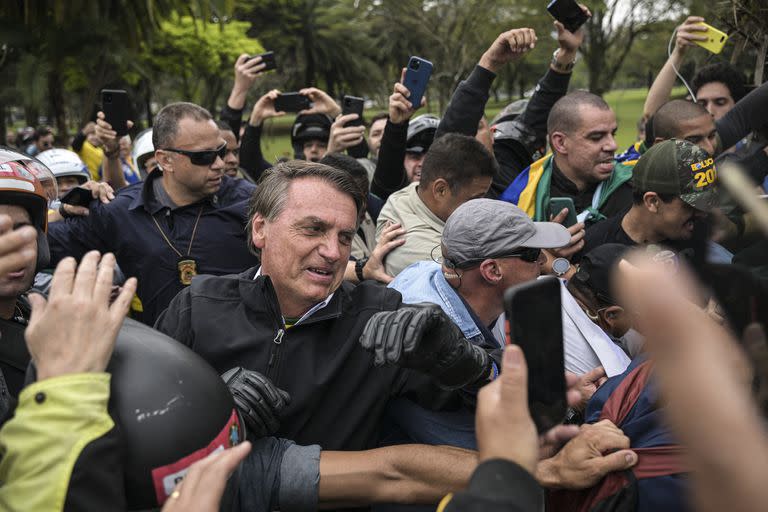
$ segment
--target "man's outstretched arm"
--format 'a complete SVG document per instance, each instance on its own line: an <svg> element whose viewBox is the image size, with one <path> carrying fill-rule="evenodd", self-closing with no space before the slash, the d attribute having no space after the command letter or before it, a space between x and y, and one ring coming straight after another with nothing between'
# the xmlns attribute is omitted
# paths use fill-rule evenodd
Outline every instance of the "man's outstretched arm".
<svg viewBox="0 0 768 512"><path fill-rule="evenodd" d="M445 494L464 489L477 464L477 452L446 446L407 445L399 445L358 452L321 451L320 462L319 507L326 508L360 506L378 503L437 504Z"/></svg>

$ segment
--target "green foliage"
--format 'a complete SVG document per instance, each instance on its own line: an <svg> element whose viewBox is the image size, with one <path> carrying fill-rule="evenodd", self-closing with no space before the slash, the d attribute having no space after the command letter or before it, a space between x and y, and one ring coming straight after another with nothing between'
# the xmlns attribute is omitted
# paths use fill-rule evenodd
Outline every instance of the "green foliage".
<svg viewBox="0 0 768 512"><path fill-rule="evenodd" d="M213 107L227 79L231 79L234 61L243 53L252 54L263 52L263 48L258 41L246 36L250 23L234 20L221 24L197 20L189 16L174 16L161 23L160 29L149 43L143 45L135 68L143 75L154 82L154 96L163 102L182 99Z"/></svg>

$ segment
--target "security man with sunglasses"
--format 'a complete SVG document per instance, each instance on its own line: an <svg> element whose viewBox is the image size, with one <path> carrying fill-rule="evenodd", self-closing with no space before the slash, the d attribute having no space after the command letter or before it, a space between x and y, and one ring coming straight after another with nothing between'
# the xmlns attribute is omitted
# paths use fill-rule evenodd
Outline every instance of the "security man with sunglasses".
<svg viewBox="0 0 768 512"><path fill-rule="evenodd" d="M179 102L167 105L157 114L153 127L153 143L160 172L152 172L145 181L122 189L116 198L108 204L92 202L88 216L68 218L64 222L52 223L48 233L53 264L67 256L81 257L90 250L114 253L120 267L128 277L138 277L139 319L150 326L178 292L190 284L193 276L200 274L224 275L237 273L256 264L258 259L248 251L245 235L248 199L256 186L244 180L235 180L224 175L226 144L216 123L208 111L195 104Z"/></svg>
<svg viewBox="0 0 768 512"><path fill-rule="evenodd" d="M433 261L422 261L411 265L402 271L389 286L402 294L404 304L433 303L439 305L471 343L490 349L502 348L504 337L500 317L503 312L503 294L508 287L536 279L545 260L542 249L563 247L571 241L569 231L560 224L551 222L533 222L520 208L505 202L489 199L473 199L459 206L446 221L440 244L432 251ZM446 444L475 449L474 416L471 411L440 412L430 411L404 397L391 403L389 413L395 422L408 436L405 440L433 444Z"/></svg>

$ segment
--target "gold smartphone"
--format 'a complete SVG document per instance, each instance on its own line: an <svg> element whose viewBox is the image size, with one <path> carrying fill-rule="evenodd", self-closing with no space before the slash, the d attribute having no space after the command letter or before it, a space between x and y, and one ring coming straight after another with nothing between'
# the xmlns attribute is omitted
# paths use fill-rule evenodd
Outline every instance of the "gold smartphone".
<svg viewBox="0 0 768 512"><path fill-rule="evenodd" d="M707 31L700 34L708 38L704 41L692 41L696 44L715 54L719 54L724 46L728 39L728 35L725 33L705 23L700 23L706 27L707 27Z"/></svg>

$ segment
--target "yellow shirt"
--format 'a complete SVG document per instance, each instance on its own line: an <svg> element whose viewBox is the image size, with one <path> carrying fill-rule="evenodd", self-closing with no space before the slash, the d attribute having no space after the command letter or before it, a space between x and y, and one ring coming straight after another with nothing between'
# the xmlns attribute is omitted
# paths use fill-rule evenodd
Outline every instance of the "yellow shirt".
<svg viewBox="0 0 768 512"><path fill-rule="evenodd" d="M85 140L79 152L77 153L86 165L88 167L92 180L99 181L99 169L101 166L104 159L104 153L102 149L94 146L87 140Z"/></svg>

